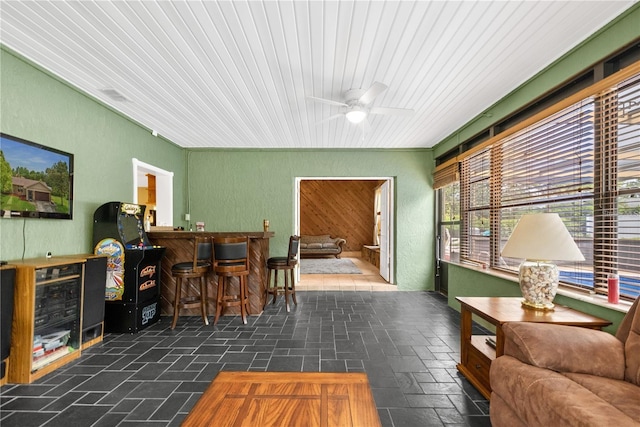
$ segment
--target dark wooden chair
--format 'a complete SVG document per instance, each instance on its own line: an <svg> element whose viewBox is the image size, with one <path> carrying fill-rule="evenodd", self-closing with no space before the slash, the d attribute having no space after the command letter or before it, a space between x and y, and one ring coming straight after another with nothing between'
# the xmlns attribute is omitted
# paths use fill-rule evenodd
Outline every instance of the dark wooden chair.
<svg viewBox="0 0 640 427"><path fill-rule="evenodd" d="M243 324L247 324L247 316L250 312L249 308L248 277L250 270L249 241L249 237L215 237L213 247L213 268L215 273L218 277L218 282L214 326L218 321L225 307L239 307ZM238 289L237 293L231 293L231 280L234 276L238 278Z"/></svg>
<svg viewBox="0 0 640 427"><path fill-rule="evenodd" d="M300 241L300 237L295 235L290 237L289 244L288 253L286 257L272 257L268 259L267 264L268 271L267 286L265 290L265 299L264 308L268 303L268 298L269 294L273 295L272 303L275 304L278 294L284 294L287 313L290 311L289 296L291 295L293 301L297 306L297 301L295 293L295 268L298 263L297 259ZM278 271L284 271L284 286L278 286ZM271 280L273 270L274 275L273 287Z"/></svg>
<svg viewBox="0 0 640 427"><path fill-rule="evenodd" d="M191 261L177 263L173 265L171 269L172 275L175 279L175 291L173 307L174 311L171 329L175 328L178 320L180 309L200 307L203 323L208 326L207 309L208 302L206 277L212 266L213 247L212 238L208 237L195 237L193 240L193 257ZM188 296L182 297L182 287L184 278L188 280L194 278L198 278L200 289L199 295Z"/></svg>

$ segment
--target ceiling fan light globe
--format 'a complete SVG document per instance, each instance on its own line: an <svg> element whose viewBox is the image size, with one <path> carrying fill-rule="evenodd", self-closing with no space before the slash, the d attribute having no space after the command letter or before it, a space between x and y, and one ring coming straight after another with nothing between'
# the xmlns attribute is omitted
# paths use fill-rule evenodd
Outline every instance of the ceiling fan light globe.
<svg viewBox="0 0 640 427"><path fill-rule="evenodd" d="M357 124L363 121L366 117L366 112L361 110L354 110L346 112L346 119L352 123Z"/></svg>

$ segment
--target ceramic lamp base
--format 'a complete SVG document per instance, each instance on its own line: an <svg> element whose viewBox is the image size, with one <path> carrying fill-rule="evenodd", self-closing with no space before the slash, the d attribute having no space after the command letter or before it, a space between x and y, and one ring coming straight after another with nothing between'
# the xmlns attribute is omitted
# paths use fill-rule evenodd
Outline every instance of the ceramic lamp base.
<svg viewBox="0 0 640 427"><path fill-rule="evenodd" d="M559 279L559 272L557 266L553 263L546 261L536 261L526 260L520 265L519 272L519 277L520 289L524 299L522 303L523 306L539 310L553 310L554 306L553 301L557 292Z"/></svg>

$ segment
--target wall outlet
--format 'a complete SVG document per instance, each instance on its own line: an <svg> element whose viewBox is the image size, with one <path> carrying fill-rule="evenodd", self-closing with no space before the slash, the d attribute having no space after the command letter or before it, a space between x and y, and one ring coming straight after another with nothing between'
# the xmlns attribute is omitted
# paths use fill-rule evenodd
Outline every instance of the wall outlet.
<svg viewBox="0 0 640 427"><path fill-rule="evenodd" d="M46 258L50 258L52 257L52 253L49 251L47 252L46 252L45 256Z"/></svg>
<svg viewBox="0 0 640 427"><path fill-rule="evenodd" d="M187 212L184 216L185 221L189 221L190 219L190 214L188 213Z"/></svg>

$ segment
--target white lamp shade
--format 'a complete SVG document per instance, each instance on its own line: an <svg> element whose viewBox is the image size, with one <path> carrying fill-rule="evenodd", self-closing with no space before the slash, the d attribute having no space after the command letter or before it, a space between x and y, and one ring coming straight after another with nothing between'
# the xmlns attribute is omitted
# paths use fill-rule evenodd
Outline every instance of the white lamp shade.
<svg viewBox="0 0 640 427"><path fill-rule="evenodd" d="M502 250L501 254L505 257L535 260L580 261L585 261L584 257L557 213L524 214L517 224L507 242Z"/></svg>

